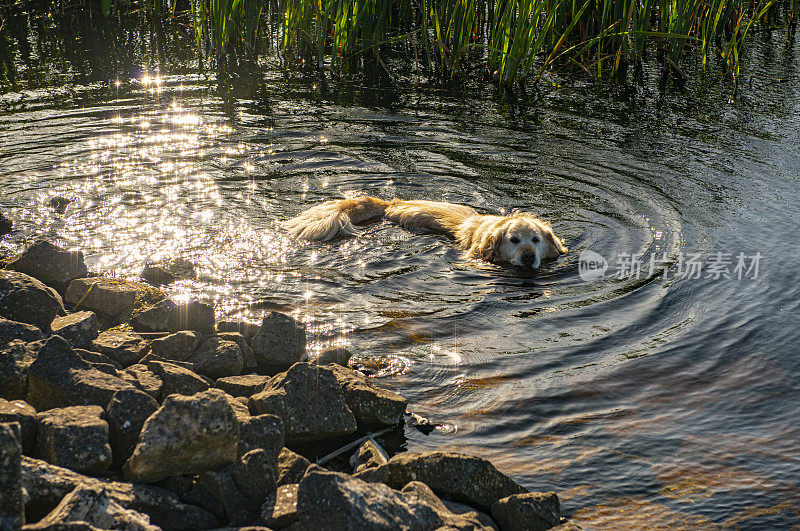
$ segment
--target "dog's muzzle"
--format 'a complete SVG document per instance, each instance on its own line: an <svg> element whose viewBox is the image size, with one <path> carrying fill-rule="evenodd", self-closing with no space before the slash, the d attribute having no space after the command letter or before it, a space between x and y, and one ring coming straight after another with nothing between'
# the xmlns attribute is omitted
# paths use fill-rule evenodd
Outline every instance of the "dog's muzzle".
<svg viewBox="0 0 800 531"><path fill-rule="evenodd" d="M520 262L522 266L528 268L532 268L536 260L536 256L535 252L531 251L525 251L520 254Z"/></svg>

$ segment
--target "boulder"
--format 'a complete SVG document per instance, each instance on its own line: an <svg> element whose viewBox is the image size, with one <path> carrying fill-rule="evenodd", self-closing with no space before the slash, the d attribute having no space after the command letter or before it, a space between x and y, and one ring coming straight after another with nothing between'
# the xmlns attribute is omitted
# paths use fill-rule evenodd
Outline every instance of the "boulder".
<svg viewBox="0 0 800 531"><path fill-rule="evenodd" d="M297 502L298 484L288 484L278 487L275 491L268 495L261 508L261 514L259 519L259 523L272 528L279 529L290 526L296 522L298 518L297 513Z"/></svg>
<svg viewBox="0 0 800 531"><path fill-rule="evenodd" d="M491 505L491 515L503 530L516 531L543 531L559 525L561 518L560 503L556 492L527 492L529 493L511 495L498 500Z"/></svg>
<svg viewBox="0 0 800 531"><path fill-rule="evenodd" d="M3 236L12 232L13 225L12 221L7 218L3 213L0 213L0 236Z"/></svg>
<svg viewBox="0 0 800 531"><path fill-rule="evenodd" d="M255 356L252 350L242 334L237 332L219 332L215 335L220 339L235 342L239 347L242 353L243 363L241 374L249 374L255 372L257 369L257 364Z"/></svg>
<svg viewBox="0 0 800 531"><path fill-rule="evenodd" d="M163 384L161 390L160 401L172 394L191 395L208 390L210 386L202 377L187 369L172 363L156 361L149 361L146 366L159 377Z"/></svg>
<svg viewBox="0 0 800 531"><path fill-rule="evenodd" d="M36 326L29 324L0 318L0 345L6 344L16 339L27 343L40 340L44 338L41 330Z"/></svg>
<svg viewBox="0 0 800 531"><path fill-rule="evenodd" d="M250 344L253 338L260 329L260 325L256 323L252 323L243 321L219 321L216 326L218 333L238 333L242 335L247 343Z"/></svg>
<svg viewBox="0 0 800 531"><path fill-rule="evenodd" d="M0 529L20 529L24 521L24 506L21 473L21 465L22 453L19 433L21 427L16 423L2 423L0 427Z"/></svg>
<svg viewBox="0 0 800 531"><path fill-rule="evenodd" d="M208 529L217 526L217 519L210 513L196 506L184 503L172 492L154 486L102 480L85 476L67 469L52 465L40 460L23 457L22 464L22 474L23 486L27 492L26 513L41 518L49 512L67 495L77 487L99 487L104 489L107 495L125 508L150 515L151 524L167 529L186 530Z"/></svg>
<svg viewBox="0 0 800 531"><path fill-rule="evenodd" d="M177 280L181 280L185 279L192 280L196 279L195 264L186 259L178 257L172 260L167 265L167 267L170 272Z"/></svg>
<svg viewBox="0 0 800 531"><path fill-rule="evenodd" d="M155 372L151 371L147 365L141 364L134 364L119 373L120 378L131 383L138 389L146 393L158 401L162 396L162 391L164 386L164 382Z"/></svg>
<svg viewBox="0 0 800 531"><path fill-rule="evenodd" d="M152 341L151 344L152 353L156 356L169 360L186 361L194 352L200 343L201 337L199 333L194 331L183 330Z"/></svg>
<svg viewBox="0 0 800 531"><path fill-rule="evenodd" d="M183 330L193 330L205 335L214 334L214 308L209 304L197 301L192 301L177 303L168 300L164 300L136 314L131 321L132 328L138 332L175 332Z"/></svg>
<svg viewBox="0 0 800 531"><path fill-rule="evenodd" d="M280 486L295 483L299 483L312 465L310 461L301 455L296 453L289 449L284 447L280 451L278 458L278 474L276 484Z"/></svg>
<svg viewBox="0 0 800 531"><path fill-rule="evenodd" d="M36 354L30 343L26 343L20 340L12 340L10 343L0 346L0 399L13 400L25 398L28 388L28 368L35 358Z"/></svg>
<svg viewBox="0 0 800 531"><path fill-rule="evenodd" d="M212 497L222 510L223 520L233 525L240 525L251 522L257 517L258 506L239 491L229 471L207 471L198 475L198 482Z"/></svg>
<svg viewBox="0 0 800 531"><path fill-rule="evenodd" d="M263 391L249 398L250 411L254 414L275 414L283 420L287 439L288 444L299 444L322 439L347 435L355 432L357 427L355 418L347 405L340 387L332 371L325 367L315 367L303 362L294 364L288 371L277 375L267 383Z"/></svg>
<svg viewBox="0 0 800 531"><path fill-rule="evenodd" d="M243 360L240 348L235 342L223 340L216 336L212 336L203 341L189 360L194 366L195 371L201 374L215 379L237 375L241 372L243 364Z"/></svg>
<svg viewBox="0 0 800 531"><path fill-rule="evenodd" d="M83 252L77 251L69 251L44 240L40 240L32 244L23 252L15 257L7 264L6 269L12 270L24 273L60 290L65 289L73 279L84 277L89 273L84 260Z"/></svg>
<svg viewBox="0 0 800 531"><path fill-rule="evenodd" d="M297 513L300 529L348 530L353 529L390 530L399 529L435 529L443 527L459 529L492 529L485 526L471 514L455 515L440 504L431 505L429 497L420 497L415 491L400 492L380 483L368 483L342 473L315 470L307 474L299 484L297 495Z"/></svg>
<svg viewBox="0 0 800 531"><path fill-rule="evenodd" d="M80 356L83 360L96 367L99 365L110 365L118 370L123 368L120 363L101 353L79 348L73 348L74 352Z"/></svg>
<svg viewBox="0 0 800 531"><path fill-rule="evenodd" d="M63 498L61 502L43 520L36 525L41 529L44 524L48 529L59 525L74 522L86 523L99 529L123 529L127 531L160 531L159 527L151 525L149 516L130 509L124 509L102 486L96 485L77 487Z"/></svg>
<svg viewBox="0 0 800 531"><path fill-rule="evenodd" d="M152 361L167 363L178 366L193 372L194 365L189 362L173 360L169 360L155 355L151 352L148 352L140 361L139 359L139 364L148 365Z"/></svg>
<svg viewBox="0 0 800 531"><path fill-rule="evenodd" d="M67 289L64 300L74 306L76 310L84 309L90 310L111 321L116 322L127 319L136 309L153 300L158 300L164 297L163 293L156 289L139 283L123 280L94 277L90 278L79 278L72 281Z"/></svg>
<svg viewBox="0 0 800 531"><path fill-rule="evenodd" d="M251 341L251 346L256 359L259 372L267 374L274 374L281 371L285 371L295 363L303 360L306 355L306 334L305 325L282 313L272 311L265 316L258 331Z"/></svg>
<svg viewBox="0 0 800 531"><path fill-rule="evenodd" d="M123 468L125 476L139 482L153 482L172 475L195 473L218 469L236 461L239 431L239 425L231 407L220 390L211 389L191 396L171 395L166 398L162 407L145 422L133 454Z"/></svg>
<svg viewBox="0 0 800 531"><path fill-rule="evenodd" d="M236 397L249 397L262 391L266 384L271 380L270 376L259 375L255 374L240 375L221 378L216 381L214 386Z"/></svg>
<svg viewBox="0 0 800 531"><path fill-rule="evenodd" d="M356 453L350 458L350 463L353 468L355 473L387 463L389 459L388 455L382 447L372 440L367 440L361 445Z"/></svg>
<svg viewBox="0 0 800 531"><path fill-rule="evenodd" d="M240 457L231 468L231 475L240 492L259 506L263 503L268 492L274 490L277 477L277 463L276 456L269 453L263 449L254 449Z"/></svg>
<svg viewBox="0 0 800 531"><path fill-rule="evenodd" d="M105 414L101 406L74 406L64 408L57 408L41 412L36 416L39 423L37 435L36 453L37 457L55 465L65 467L80 473L95 475L103 474L109 469L112 462L112 455L109 443L109 426L101 417Z"/></svg>
<svg viewBox="0 0 800 531"><path fill-rule="evenodd" d="M114 464L119 468L130 458L137 443L144 423L150 416L158 410L159 406L155 399L147 393L136 390L123 390L115 393L105 410L109 427L109 441L112 451Z"/></svg>
<svg viewBox="0 0 800 531"><path fill-rule="evenodd" d="M406 410L407 402L404 398L392 392L378 387L372 384L367 377L356 371L336 364L326 366L332 370L337 381L342 388L347 405L353 413L360 427L365 428L398 424Z"/></svg>
<svg viewBox="0 0 800 531"><path fill-rule="evenodd" d="M356 477L368 481L384 483L394 488L401 488L410 481L419 480L426 484L440 497L465 504L487 512L494 502L507 496L525 493L526 489L504 474L500 473L487 459L451 452L433 451L435 452L409 452L395 455L385 464L359 472Z"/></svg>
<svg viewBox="0 0 800 531"><path fill-rule="evenodd" d="M255 449L263 449L275 462L276 479L278 471L278 461L284 442L284 429L283 424L280 418L274 415L257 415L240 421L240 425L238 449L238 455L241 456Z"/></svg>
<svg viewBox="0 0 800 531"><path fill-rule="evenodd" d="M169 270L162 266L156 265L146 265L143 269L140 275L141 279L150 284L157 287L170 284L175 281L175 277Z"/></svg>
<svg viewBox="0 0 800 531"><path fill-rule="evenodd" d="M81 311L55 318L51 325L52 334L59 335L68 341L73 347L82 349L89 348L95 338L97 338L99 331L99 326L97 318L93 312L87 311Z"/></svg>
<svg viewBox="0 0 800 531"><path fill-rule="evenodd" d="M222 394L229 404L234 412L238 422L240 423L244 422L251 417L248 406L230 395L226 393L222 392Z"/></svg>
<svg viewBox="0 0 800 531"><path fill-rule="evenodd" d="M20 435L20 441L23 453L31 456L35 449L36 434L38 429L38 423L35 409L24 401L20 400L9 401L0 399L0 424L5 423L17 423L21 426Z"/></svg>
<svg viewBox="0 0 800 531"><path fill-rule="evenodd" d="M147 341L133 331L118 329L113 329L105 331L97 336L92 343L92 349L105 355L116 361L124 367L138 363L144 356L149 346Z"/></svg>
<svg viewBox="0 0 800 531"><path fill-rule="evenodd" d="M348 367L348 363L353 354L350 351L344 348L334 348L326 350L319 354L315 361L318 365L337 364L344 367Z"/></svg>
<svg viewBox="0 0 800 531"><path fill-rule="evenodd" d="M225 507L218 501L216 495L200 481L198 474L167 477L158 484L158 485L175 493L183 502L200 507L213 514L219 522L227 521L227 515Z"/></svg>
<svg viewBox="0 0 800 531"><path fill-rule="evenodd" d="M10 320L34 325L44 332L49 333L51 323L56 316L66 314L62 300L59 294L36 279L23 273L12 271L0 270L0 317Z"/></svg>
<svg viewBox="0 0 800 531"><path fill-rule="evenodd" d="M152 332L167 332L170 316L175 311L177 311L177 304L170 300L162 300L151 306L142 310L134 315L131 320L131 325L134 331L147 333Z"/></svg>
<svg viewBox="0 0 800 531"><path fill-rule="evenodd" d="M58 336L53 336L40 348L36 358L28 369L29 387L26 401L38 411L42 411L54 408L75 405L92 405L107 406L116 391L127 389L136 389L133 385L121 379L104 373L94 368L73 351L67 341Z"/></svg>

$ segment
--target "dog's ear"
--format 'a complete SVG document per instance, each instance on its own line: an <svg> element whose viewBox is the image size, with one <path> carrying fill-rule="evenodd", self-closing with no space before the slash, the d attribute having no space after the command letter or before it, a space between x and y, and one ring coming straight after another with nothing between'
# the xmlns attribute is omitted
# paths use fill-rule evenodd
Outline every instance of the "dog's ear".
<svg viewBox="0 0 800 531"><path fill-rule="evenodd" d="M499 252L503 239L503 231L492 231L487 233L481 241L479 250L481 259L488 262L496 262L499 256Z"/></svg>
<svg viewBox="0 0 800 531"><path fill-rule="evenodd" d="M568 249L554 233L552 229L549 225L545 225L544 230L545 240L548 244L548 258L554 258L561 254L567 253Z"/></svg>

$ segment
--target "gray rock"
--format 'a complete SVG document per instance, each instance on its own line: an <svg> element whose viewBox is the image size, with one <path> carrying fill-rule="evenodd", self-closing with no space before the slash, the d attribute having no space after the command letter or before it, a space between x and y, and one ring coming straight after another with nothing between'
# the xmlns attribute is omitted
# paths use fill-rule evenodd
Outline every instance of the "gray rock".
<svg viewBox="0 0 800 531"><path fill-rule="evenodd" d="M235 332L219 332L215 335L222 340L235 342L239 347L242 353L243 363L241 374L249 374L255 372L257 369L257 364L255 356L252 350L242 334Z"/></svg>
<svg viewBox="0 0 800 531"><path fill-rule="evenodd" d="M304 443L321 439L347 435L355 432L357 427L355 418L346 403L341 389L332 371L326 367L315 367L304 362L294 364L288 371L277 375L267 383L263 391L251 397L249 403L251 413L257 414L270 413L282 418L286 432L286 439L289 444Z"/></svg>
<svg viewBox="0 0 800 531"><path fill-rule="evenodd" d="M71 344L73 348L89 348L93 340L98 337L99 326L97 317L93 312L87 311L79 311L62 317L58 317L54 319L51 325L52 333L61 336Z"/></svg>
<svg viewBox="0 0 800 531"><path fill-rule="evenodd" d="M170 284L175 281L175 277L169 270L162 266L156 265L146 265L143 269L140 275L142 280L152 285L157 287Z"/></svg>
<svg viewBox="0 0 800 531"><path fill-rule="evenodd" d="M79 348L73 348L74 352L80 356L85 361L94 366L101 365L110 365L119 370L123 368L121 364L115 360L101 353Z"/></svg>
<svg viewBox="0 0 800 531"><path fill-rule="evenodd" d="M389 456L382 447L372 440L367 440L361 445L356 453L350 458L350 463L356 473L366 469L379 466L388 462Z"/></svg>
<svg viewBox="0 0 800 531"><path fill-rule="evenodd" d="M189 396L201 392L208 390L210 386L203 378L191 371L175 364L166 362L152 361L147 364L148 368L160 378L163 383L161 390L160 400L164 399L170 395L175 394L185 395Z"/></svg>
<svg viewBox="0 0 800 531"><path fill-rule="evenodd" d="M35 360L28 369L29 387L26 401L39 411L60 407L75 405L98 405L105 408L116 391L136 388L131 384L95 369L74 352L66 341L58 336L52 336L40 349Z"/></svg>
<svg viewBox="0 0 800 531"><path fill-rule="evenodd" d="M0 529L19 529L24 522L24 506L21 473L21 463L22 455L21 444L19 439L20 427L18 423L2 423L0 427Z"/></svg>
<svg viewBox="0 0 800 531"><path fill-rule="evenodd" d="M39 328L30 324L0 318L0 345L5 344L17 339L27 343L40 340L44 338L44 336Z"/></svg>
<svg viewBox="0 0 800 531"><path fill-rule="evenodd" d="M173 312L177 311L177 304L170 300L163 300L135 314L131 320L131 325L135 332L167 332L170 316Z"/></svg>
<svg viewBox="0 0 800 531"><path fill-rule="evenodd" d="M261 515L258 522L272 528L279 529L290 526L298 520L297 509L298 484L287 484L279 487L267 497L261 508Z"/></svg>
<svg viewBox="0 0 800 531"><path fill-rule="evenodd" d="M100 486L79 486L65 496L49 515L39 522L38 526L45 524L50 527L73 522L83 522L100 529L110 529L130 531L160 531L159 527L151 525L149 516L123 507Z"/></svg>
<svg viewBox="0 0 800 531"><path fill-rule="evenodd" d="M194 366L192 363L184 361L170 360L155 355L151 352L148 352L140 361L139 359L139 364L148 365L150 362L155 361L172 364L183 368L193 372Z"/></svg>
<svg viewBox="0 0 800 531"><path fill-rule="evenodd" d="M252 323L243 321L219 321L216 326L218 332L221 333L229 333L228 332L241 334L245 339L248 344L251 343L252 339L260 329L260 325L256 323Z"/></svg>
<svg viewBox="0 0 800 531"><path fill-rule="evenodd" d="M228 394L221 391L225 399L226 399L233 410L237 420L240 424L246 421L251 417L248 406L244 404L235 398Z"/></svg>
<svg viewBox="0 0 800 531"><path fill-rule="evenodd" d="M13 400L25 398L28 388L28 370L36 355L30 343L26 343L20 340L12 340L10 343L0 346L0 399Z"/></svg>
<svg viewBox="0 0 800 531"><path fill-rule="evenodd" d="M160 486L174 492L183 502L198 506L213 514L220 523L228 520L225 507L218 501L214 493L201 482L199 475L186 475L174 476L166 478L159 483Z"/></svg>
<svg viewBox="0 0 800 531"><path fill-rule="evenodd" d="M407 401L402 397L392 392L378 387L372 384L367 377L356 371L336 364L327 365L332 371L337 381L342 388L347 405L353 413L360 427L365 428L388 425L395 425L399 423L406 409Z"/></svg>
<svg viewBox="0 0 800 531"><path fill-rule="evenodd" d="M212 389L192 396L171 395L166 398L162 407L146 421L133 454L123 468L126 477L141 482L153 482L172 475L203 472L226 466L236 461L239 431L239 426L234 413L221 391Z"/></svg>
<svg viewBox="0 0 800 531"><path fill-rule="evenodd" d="M149 346L147 341L133 331L125 330L113 329L105 331L97 336L92 343L92 349L105 355L116 361L125 367L138 363L145 354Z"/></svg>
<svg viewBox="0 0 800 531"><path fill-rule="evenodd" d="M426 484L440 497L465 504L487 512L494 502L507 496L525 493L526 489L504 474L500 473L487 459L451 452L434 452L411 452L395 455L386 464L360 472L355 476L366 481L385 483L394 488L401 488L410 481L419 480Z"/></svg>
<svg viewBox="0 0 800 531"><path fill-rule="evenodd" d="M27 274L46 284L62 290L74 279L87 276L88 270L83 258L83 253L79 251L68 251L49 242L41 240L31 245L22 253L14 258L7 264L5 268Z"/></svg>
<svg viewBox="0 0 800 531"><path fill-rule="evenodd" d="M186 259L178 257L171 261L166 265L171 274L177 279L187 279L191 280L196 279L195 264Z"/></svg>
<svg viewBox="0 0 800 531"><path fill-rule="evenodd" d="M543 531L559 525L561 519L560 502L555 492L527 492L529 493L511 495L498 500L491 505L491 515L503 530L518 531Z"/></svg>
<svg viewBox="0 0 800 531"><path fill-rule="evenodd" d="M0 270L0 317L10 320L34 325L47 334L50 330L50 325L56 316L66 314L62 300L59 294L38 280L23 273L12 271Z"/></svg>
<svg viewBox="0 0 800 531"><path fill-rule="evenodd" d="M198 475L198 483L211 495L221 508L224 516L223 520L234 524L251 523L257 515L258 508L253 500L249 499L240 492L236 485L230 472L226 471L207 471Z"/></svg>
<svg viewBox="0 0 800 531"><path fill-rule="evenodd" d="M194 366L195 371L214 379L237 375L241 372L243 364L243 359L240 348L235 342L223 340L216 336L212 336L203 341L189 360Z"/></svg>
<svg viewBox="0 0 800 531"><path fill-rule="evenodd" d="M58 408L40 412L37 417L39 423L37 435L36 456L54 465L65 467L80 473L95 475L103 474L111 467L112 455L109 443L109 426L101 417L105 414L101 406L74 406L64 408Z"/></svg>
<svg viewBox="0 0 800 531"><path fill-rule="evenodd" d="M186 361L194 352L200 343L201 338L199 333L194 331L184 330L166 336L162 338L156 339L151 342L152 354L168 360Z"/></svg>
<svg viewBox="0 0 800 531"><path fill-rule="evenodd" d="M141 364L134 364L119 373L120 378L131 383L140 390L146 393L158 401L163 395L162 391L164 386L164 382L155 372L151 371L147 365Z"/></svg>
<svg viewBox="0 0 800 531"><path fill-rule="evenodd" d="M316 359L316 363L320 365L335 364L345 367L347 367L352 354L350 351L344 348L333 348L322 352Z"/></svg>
<svg viewBox="0 0 800 531"><path fill-rule="evenodd" d="M499 529L498 524L486 513L473 508L465 504L463 504L446 500L441 500L442 502L450 512L461 515L467 513L474 513L477 515L477 519L485 526L494 529Z"/></svg>
<svg viewBox="0 0 800 531"><path fill-rule="evenodd" d="M118 469L130 458L137 443L144 423L151 415L157 411L159 406L155 399L145 392L134 390L123 390L115 393L106 409L106 414L109 426L109 441L112 451L114 462Z"/></svg>
<svg viewBox="0 0 800 531"><path fill-rule="evenodd" d="M303 360L306 355L306 334L305 325L282 313L271 311L264 317L260 329L250 342L257 362L259 373L273 374L286 370L295 363Z"/></svg>
<svg viewBox="0 0 800 531"><path fill-rule="evenodd" d="M84 309L92 311L115 322L127 317L146 301L156 299L163 298L163 293L146 285L130 281L93 277L91 278L79 278L72 281L67 289L64 300L74 306L76 310Z"/></svg>
<svg viewBox="0 0 800 531"><path fill-rule="evenodd" d="M280 451L278 458L278 475L276 483L278 486L295 483L299 483L312 465L310 461L301 455L296 453L289 449L284 447Z"/></svg>
<svg viewBox="0 0 800 531"><path fill-rule="evenodd" d="M3 236L12 232L13 225L12 221L7 218L3 213L0 213L0 236Z"/></svg>
<svg viewBox="0 0 800 531"><path fill-rule="evenodd" d="M132 328L138 332L176 332L184 330L193 330L205 335L214 334L214 308L209 304L197 301L192 301L177 303L168 300L164 300L136 314L131 321Z"/></svg>
<svg viewBox="0 0 800 531"><path fill-rule="evenodd" d="M266 494L275 488L277 477L277 457L263 449L254 449L240 457L232 467L231 472L234 481L240 492L255 502L260 506L265 500Z"/></svg>
<svg viewBox="0 0 800 531"><path fill-rule="evenodd" d="M54 466L40 460L23 457L22 464L22 472L23 486L27 492L26 513L43 516L49 512L68 494L79 486L103 488L108 495L123 507L150 515L151 523L165 529L186 530L208 529L217 525L217 520L211 513L193 505L183 503L171 492L154 486L112 481L105 481L85 476L61 467Z"/></svg>
<svg viewBox="0 0 800 531"><path fill-rule="evenodd" d="M218 379L215 383L215 387L219 388L236 397L249 397L262 391L267 383L271 380L270 376L259 375L255 374L243 375L231 376Z"/></svg>
<svg viewBox="0 0 800 531"><path fill-rule="evenodd" d="M36 435L38 428L37 414L34 408L22 400L9 401L0 399L0 423L19 423L21 427L20 434L20 439L23 453L30 456L35 450Z"/></svg>
<svg viewBox="0 0 800 531"><path fill-rule="evenodd" d="M276 465L276 479L277 475L278 459L283 447L285 437L283 423L280 418L274 415L261 415L250 417L240 421L240 425L238 449L238 455L241 456L255 449L262 449L266 451L270 458L274 460Z"/></svg>

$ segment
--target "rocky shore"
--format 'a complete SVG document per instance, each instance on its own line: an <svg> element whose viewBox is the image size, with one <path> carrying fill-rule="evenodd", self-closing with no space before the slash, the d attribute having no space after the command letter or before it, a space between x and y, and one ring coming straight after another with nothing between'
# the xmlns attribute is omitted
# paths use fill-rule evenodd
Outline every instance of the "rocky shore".
<svg viewBox="0 0 800 531"><path fill-rule="evenodd" d="M145 269L143 283L102 277L89 272L82 255L41 240L3 263L0 273L0 529L244 529L492 529L509 530L580 529L561 517L559 501L554 492L530 492L483 458L450 452L400 452L390 457L379 435L402 427L408 415L406 399L374 385L370 379L346 365L350 354L340 348L308 360L304 325L283 313L269 312L260 324L215 320L214 307L201 301L171 302L157 286L192 273L188 263ZM324 448L339 448L331 455L317 459Z"/></svg>

